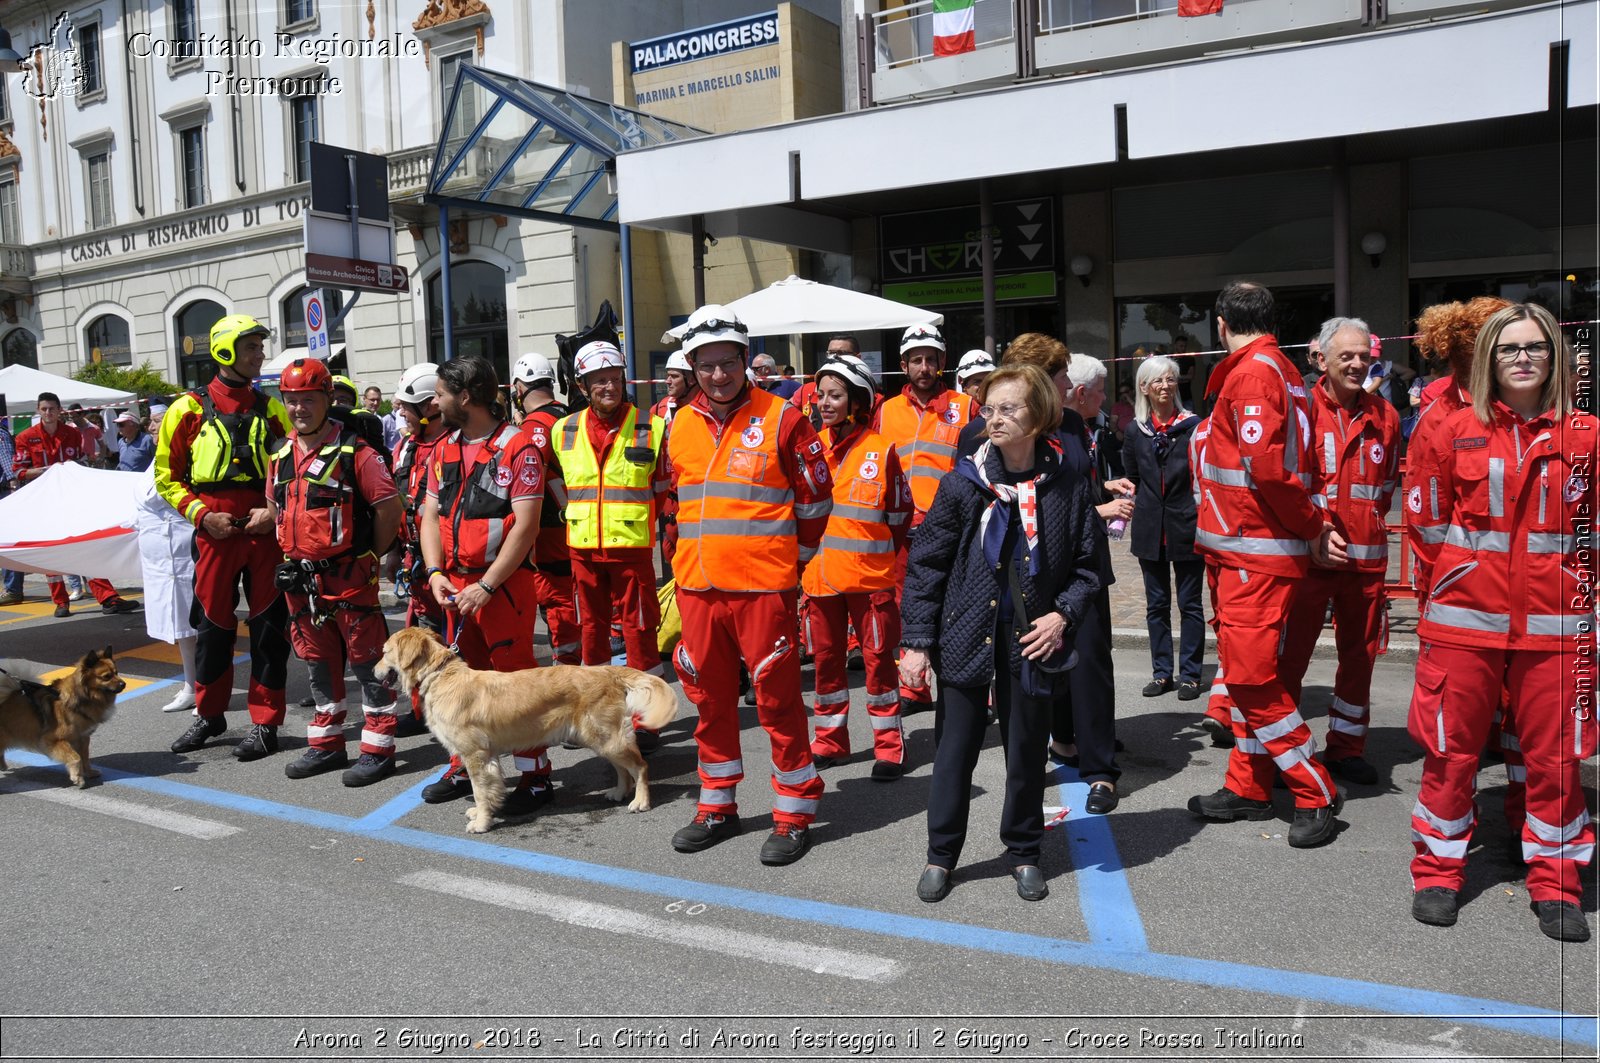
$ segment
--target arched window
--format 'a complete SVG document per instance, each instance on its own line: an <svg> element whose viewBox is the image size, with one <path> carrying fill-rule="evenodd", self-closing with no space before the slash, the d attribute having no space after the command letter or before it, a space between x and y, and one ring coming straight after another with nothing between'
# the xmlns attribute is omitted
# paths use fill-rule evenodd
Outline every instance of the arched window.
<svg viewBox="0 0 1600 1063"><path fill-rule="evenodd" d="M37 346L36 339L25 329L19 328L11 331L0 342L0 366L21 365L38 369Z"/></svg>
<svg viewBox="0 0 1600 1063"><path fill-rule="evenodd" d="M495 368L502 385L508 382L510 369L505 280L504 270L489 263L466 261L452 264L451 280L453 310L452 319L455 349L447 354L444 347L442 275L437 273L429 282L428 295L429 360L440 364L452 357L478 356L487 358Z"/></svg>
<svg viewBox="0 0 1600 1063"><path fill-rule="evenodd" d="M193 389L205 386L215 374L215 363L210 359L209 342L210 329L226 312L224 307L210 300L202 299L188 304L174 317L175 342L183 387Z"/></svg>
<svg viewBox="0 0 1600 1063"><path fill-rule="evenodd" d="M280 303L281 338L278 343L277 351L307 346L303 297L311 290L308 286L302 286L289 294ZM323 289L325 310L330 321L342 309L343 301L342 292L336 289ZM329 332L329 343L341 343L345 341L344 326L342 321Z"/></svg>
<svg viewBox="0 0 1600 1063"><path fill-rule="evenodd" d="M129 326L123 318L109 313L96 318L86 327L84 336L87 355L86 361L91 363L130 366L132 357Z"/></svg>

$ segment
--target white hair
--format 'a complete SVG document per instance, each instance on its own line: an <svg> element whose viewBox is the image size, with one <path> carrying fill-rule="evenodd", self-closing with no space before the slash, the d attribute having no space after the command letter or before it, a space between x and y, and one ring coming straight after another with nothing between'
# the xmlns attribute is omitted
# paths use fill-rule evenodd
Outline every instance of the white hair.
<svg viewBox="0 0 1600 1063"><path fill-rule="evenodd" d="M1106 365L1100 360L1081 353L1073 353L1066 367L1069 379L1073 387L1081 386L1092 387L1096 381L1105 379L1108 373Z"/></svg>
<svg viewBox="0 0 1600 1063"><path fill-rule="evenodd" d="M1137 421L1146 421L1150 419L1152 408L1146 389L1147 385L1166 375L1171 375L1176 381L1181 374L1176 360L1164 355L1156 355L1147 358L1141 362L1136 373L1135 388L1135 416ZM1177 411L1184 411L1180 395L1175 392L1173 397Z"/></svg>
<svg viewBox="0 0 1600 1063"><path fill-rule="evenodd" d="M1371 339L1371 330L1364 320L1352 317L1336 316L1323 322L1315 341L1317 350L1325 352L1331 345L1337 333L1345 329L1352 329L1362 334L1365 342L1370 347Z"/></svg>

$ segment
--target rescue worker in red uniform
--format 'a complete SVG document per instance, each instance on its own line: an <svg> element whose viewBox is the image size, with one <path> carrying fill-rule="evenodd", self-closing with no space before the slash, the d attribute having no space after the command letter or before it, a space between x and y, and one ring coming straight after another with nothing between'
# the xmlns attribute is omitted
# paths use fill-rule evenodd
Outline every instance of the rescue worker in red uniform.
<svg viewBox="0 0 1600 1063"><path fill-rule="evenodd" d="M814 656L814 736L811 749L819 769L847 760L851 749L848 727L850 693L846 675L847 630L857 632L866 671L866 705L873 732L873 780L889 782L903 774L904 738L898 702L897 651L900 635L900 616L894 602L894 556L906 534L911 508L910 491L892 447L883 437L865 428L871 417L875 387L858 363L842 359L825 362L814 378L823 427L820 436L833 481L833 507L819 552L805 568L801 585L807 597L806 640Z"/></svg>
<svg viewBox="0 0 1600 1063"><path fill-rule="evenodd" d="M1573 356L1552 314L1536 305L1513 305L1491 316L1478 335L1469 383L1471 406L1449 415L1439 427L1450 448L1437 450L1413 475L1429 505L1436 497L1447 522L1443 542L1425 549L1431 582L1417 631L1422 645L1407 730L1424 751L1422 785L1412 817L1413 917L1441 927L1454 924L1476 815L1474 793L1480 753L1503 690L1508 691L1527 773L1522 849L1528 868L1526 885L1543 934L1560 941L1587 941L1591 933L1581 909L1582 873L1593 858L1595 836L1580 775L1581 762L1595 753L1593 669L1596 625L1594 521L1600 460L1600 430L1593 415L1573 411Z"/></svg>
<svg viewBox="0 0 1600 1063"><path fill-rule="evenodd" d="M227 315L214 324L210 333L210 353L220 370L206 388L176 398L161 421L154 463L155 488L172 507L195 525L195 602L190 618L196 630L196 720L170 747L175 754L193 752L226 729L225 716L232 690L237 607L241 580L249 610L251 678L246 696L253 727L232 753L247 762L278 752L277 728L285 716L284 688L289 650L286 608L273 573L282 559L267 493L271 456L291 430L283 405L252 385L262 365L269 328L247 315Z"/></svg>
<svg viewBox="0 0 1600 1063"><path fill-rule="evenodd" d="M698 386L691 366L682 351L675 351L669 358L665 368L666 394L651 407L651 416L662 420L663 424L670 424L678 409L689 404L698 393ZM660 551L663 570L670 574L678 536L676 520L677 508L677 493L670 488L659 499L659 525Z"/></svg>
<svg viewBox="0 0 1600 1063"><path fill-rule="evenodd" d="M567 503L566 489L555 461L552 431L556 422L569 413L568 407L555 399L556 368L550 359L540 354L526 354L513 367L512 397L522 414L520 428L538 454L545 471L545 489L540 511L540 525L534 549L534 577L537 602L544 619L554 664L575 665L582 663L580 630L564 514Z"/></svg>
<svg viewBox="0 0 1600 1063"><path fill-rule="evenodd" d="M290 779L303 779L350 765L345 740L345 661L361 686L364 721L357 762L342 774L344 786L368 786L395 772L395 693L375 678L372 665L381 657L387 632L378 597L379 555L393 542L403 517L403 503L379 454L356 433L330 417L332 374L319 359L297 359L282 371L279 389L296 435L273 455L271 501L285 561L279 571L289 615L292 647L307 666L316 711L307 727L308 749L284 769Z"/></svg>
<svg viewBox="0 0 1600 1063"><path fill-rule="evenodd" d="M747 381L748 329L729 310L710 304L690 315L682 346L693 365L702 394L675 415L666 449L680 504L680 537L674 568L683 633L673 661L686 693L698 709L699 800L694 820L675 834L672 843L679 852L698 852L741 832L734 789L745 774L741 754L738 694L739 664L748 666L762 724L771 741L774 830L760 849L763 864L784 865L802 858L810 843L810 830L824 786L812 759L800 678L796 601L799 567L815 555L832 507L832 484L822 442L799 411Z"/></svg>
<svg viewBox="0 0 1600 1063"><path fill-rule="evenodd" d="M36 407L38 421L15 436L13 462L17 480L24 484L43 475L49 466L66 462L84 462L93 455L84 455L84 445L78 428L64 421L60 399L54 392L41 392ZM111 583L103 578L88 579L88 585L105 614L129 613L140 608L137 602L121 598ZM71 616L68 592L61 576L49 576L47 580L56 618Z"/></svg>
<svg viewBox="0 0 1600 1063"><path fill-rule="evenodd" d="M437 371L436 396L441 414L452 430L436 446L419 527L430 592L447 614L447 638L467 664L477 669L510 672L536 667L531 643L536 613L535 579L530 557L537 533L544 490L543 466L530 440L504 418L493 365L478 356L452 359ZM526 815L551 800L550 767L544 746L516 751L513 758L519 775L503 807L506 815ZM471 794L471 779L456 756L445 773L421 792L427 803L441 803Z"/></svg>
<svg viewBox="0 0 1600 1063"><path fill-rule="evenodd" d="M1384 588L1388 563L1386 516L1399 481L1399 418L1392 404L1362 388L1372 358L1371 331L1360 319L1336 317L1322 324L1317 358L1324 375L1309 396L1312 443L1309 460L1316 473L1314 500L1344 542L1348 562L1340 568L1313 567L1296 586L1283 648L1281 674L1290 696L1299 703L1304 675L1332 604L1338 658L1323 763L1334 776L1367 786L1378 782L1377 771L1364 758L1373 667L1387 640L1387 596Z"/></svg>
<svg viewBox="0 0 1600 1063"><path fill-rule="evenodd" d="M914 507L910 530L896 557L895 582L898 604L900 588L904 586L906 562L915 532L925 518L941 477L955 467L960 431L975 415L975 404L969 396L946 387L942 377L946 348L939 330L931 325L914 325L904 330L900 350L901 369L908 380L899 395L884 400L870 428L885 437L894 447L912 492ZM913 703L928 703L931 699L929 686L909 686L902 681L899 693L903 715Z"/></svg>
<svg viewBox="0 0 1600 1063"><path fill-rule="evenodd" d="M418 523L434 449L447 430L435 398L437 366L424 362L404 370L394 394L393 407L407 427L391 454L392 475L403 504L403 516L396 545L391 555L391 573L407 592L406 626L423 626L442 635L446 629L444 612L427 588L426 567L422 559ZM420 692L411 692L411 712L398 715L397 737L410 737L424 733Z"/></svg>
<svg viewBox="0 0 1600 1063"><path fill-rule="evenodd" d="M1260 285L1239 281L1222 290L1216 304L1217 332L1230 353L1212 372L1207 391L1216 398L1197 475L1202 498L1197 520L1196 549L1216 563L1209 570L1220 655L1226 666L1228 691L1235 707L1233 745L1225 785L1213 794L1192 797L1187 808L1201 817L1214 820L1265 819L1273 815L1270 797L1275 772L1281 772L1297 806L1288 839L1295 848L1319 845L1331 839L1343 797L1325 767L1315 759L1316 743L1279 674L1279 654L1296 582L1304 578L1311 562L1344 564L1343 544L1312 500L1309 409L1300 376L1270 333L1275 311L1270 291Z"/></svg>
<svg viewBox="0 0 1600 1063"><path fill-rule="evenodd" d="M661 617L653 564L657 498L667 490L666 472L659 462L665 422L640 412L625 399L625 361L619 348L605 341L593 341L579 350L574 359L575 380L590 404L583 410L564 417L550 430L566 492L566 543L571 559L585 665L611 664L612 619L620 619L627 666L655 675L664 672L656 639ZM641 728L635 734L642 753L654 751L657 734Z"/></svg>

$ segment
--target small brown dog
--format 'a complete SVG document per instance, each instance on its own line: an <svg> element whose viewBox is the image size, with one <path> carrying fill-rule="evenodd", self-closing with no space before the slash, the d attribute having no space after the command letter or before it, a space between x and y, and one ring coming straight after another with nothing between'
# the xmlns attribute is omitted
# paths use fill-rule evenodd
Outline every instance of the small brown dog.
<svg viewBox="0 0 1600 1063"><path fill-rule="evenodd" d="M89 764L89 738L113 713L117 695L126 689L112 658L112 648L108 645L104 651L93 650L79 661L71 673L48 684L40 684L0 669L0 771L5 769L4 751L9 748L29 749L47 755L66 766L72 783L82 789L101 774Z"/></svg>
<svg viewBox="0 0 1600 1063"><path fill-rule="evenodd" d="M678 709L677 697L665 680L630 668L615 666L551 666L508 673L474 670L452 653L431 631L411 627L391 635L374 670L379 681L421 694L426 724L452 754L460 757L473 785L476 807L468 811L468 833L487 833L505 795L496 758L519 749L546 746L569 736L607 759L617 771L617 786L605 793L612 800L623 801L632 790L631 812L649 809L648 770L632 732L635 718L653 731L672 721Z"/></svg>

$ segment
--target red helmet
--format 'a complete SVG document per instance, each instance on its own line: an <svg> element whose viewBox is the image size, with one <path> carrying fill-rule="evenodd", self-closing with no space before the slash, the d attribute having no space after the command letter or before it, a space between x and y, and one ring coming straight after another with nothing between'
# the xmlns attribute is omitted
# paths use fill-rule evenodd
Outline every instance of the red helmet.
<svg viewBox="0 0 1600 1063"><path fill-rule="evenodd" d="M279 383L279 393L320 391L331 392L332 384L332 375L324 362L312 358L299 358L282 371Z"/></svg>

